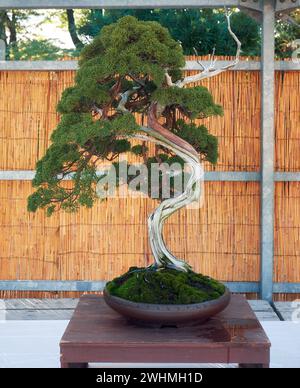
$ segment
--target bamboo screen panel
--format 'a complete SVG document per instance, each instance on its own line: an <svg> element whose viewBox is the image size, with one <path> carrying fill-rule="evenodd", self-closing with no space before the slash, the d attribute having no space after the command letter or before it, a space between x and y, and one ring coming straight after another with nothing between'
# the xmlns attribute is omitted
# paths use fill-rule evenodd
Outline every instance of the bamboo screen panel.
<svg viewBox="0 0 300 388"><path fill-rule="evenodd" d="M275 256L274 281L281 282L300 282L300 182L279 182L276 184L275 197Z"/></svg>
<svg viewBox="0 0 300 388"><path fill-rule="evenodd" d="M26 199L31 190L31 183L27 181L0 181L1 208L1 227L0 279L7 280L23 279L56 280L105 280L123 272L131 265L147 265L151 260L147 238L146 217L156 205L153 200L141 198L113 199L98 204L91 210L81 209L79 213L70 215L62 212L47 219L41 210L35 214L28 214L26 210ZM259 251L259 209L260 191L259 182L205 182L205 203L200 210L182 210L171 218L165 228L165 237L170 248L180 257L187 259L194 269L225 281L258 281L260 264ZM0 76L0 170L34 170L35 163L44 153L49 144L49 138L59 119L54 108L63 90L73 84L74 71L42 72L17 72L1 71ZM219 161L216 167L206 165L206 170L231 171L260 171L260 72L230 71L202 83L213 93L217 103L224 106L224 116L205 120L211 132L219 137ZM299 212L300 196L298 183L276 183L275 271L274 281L299 281L299 245L300 216ZM300 159L296 144L300 138L299 126L300 104L299 90L300 74L295 72L278 73L276 75L276 168L280 171L295 171L300 169Z"/></svg>
<svg viewBox="0 0 300 388"><path fill-rule="evenodd" d="M276 154L275 167L277 171L287 171L291 172L296 171L300 172L300 156L299 152L300 146L300 71L288 72L276 72L276 91L275 106L276 114L275 118L276 142Z"/></svg>
<svg viewBox="0 0 300 388"><path fill-rule="evenodd" d="M99 280L108 279L126 271L130 265L148 265L152 260L149 249L146 226L146 217L156 205L155 201L143 198L117 198L109 199L105 202L98 202L92 210L81 209L76 215L60 212L48 219L43 212L29 214L26 210L26 197L31 191L31 183L22 181L2 181L0 185L1 209L1 254L0 267L1 279L64 280ZM172 216L165 227L166 242L175 254L186 259L198 271L225 280L258 281L259 275L259 183L213 182L205 184L205 199L204 206L198 210L194 209L182 210Z"/></svg>
<svg viewBox="0 0 300 388"><path fill-rule="evenodd" d="M277 182L275 186L275 246L274 269L274 281L283 282L300 282L300 182ZM300 77L300 72L276 72L276 117L275 115L276 145L276 170L289 172L300 171Z"/></svg>
<svg viewBox="0 0 300 388"><path fill-rule="evenodd" d="M73 84L74 75L73 71L40 72L36 71L1 71L0 76L0 135L1 139L0 150L0 170L19 170L34 169L36 161L42 156L49 145L49 138L59 119L56 110L56 105L63 90ZM223 171L259 171L260 149L259 139L260 123L260 105L259 72L226 72L201 84L207 86L214 96L216 102L222 105L224 109L224 117L214 117L203 121L214 135L218 136L220 151L219 162L215 168L207 164L206 169L209 170L213 169Z"/></svg>

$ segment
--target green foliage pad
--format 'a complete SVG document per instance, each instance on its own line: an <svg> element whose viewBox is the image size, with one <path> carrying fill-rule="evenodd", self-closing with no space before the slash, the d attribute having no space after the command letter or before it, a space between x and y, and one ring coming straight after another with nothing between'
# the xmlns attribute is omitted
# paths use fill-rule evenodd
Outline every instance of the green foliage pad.
<svg viewBox="0 0 300 388"><path fill-rule="evenodd" d="M208 301L218 298L224 294L225 290L225 286L219 282L207 276L190 271L188 272L183 272L171 269L166 269L156 270L151 268L143 268L131 267L128 272L107 283L106 287L110 294L130 301L135 302L158 304L190 304Z"/></svg>

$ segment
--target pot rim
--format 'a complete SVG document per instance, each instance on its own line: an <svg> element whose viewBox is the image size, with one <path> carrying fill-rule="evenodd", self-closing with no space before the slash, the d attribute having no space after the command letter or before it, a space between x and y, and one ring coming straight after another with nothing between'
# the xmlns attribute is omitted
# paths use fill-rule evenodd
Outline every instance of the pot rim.
<svg viewBox="0 0 300 388"><path fill-rule="evenodd" d="M195 303L185 304L159 304L138 302L130 301L126 299L115 296L110 294L106 287L104 288L103 293L104 297L112 300L116 303L120 305L124 305L134 308L139 307L146 310L156 310L154 311L161 310L173 311L184 310L195 310L204 309L208 307L211 307L215 305L219 305L223 300L227 300L231 294L230 290L225 285L225 290L224 294L217 298L208 301Z"/></svg>

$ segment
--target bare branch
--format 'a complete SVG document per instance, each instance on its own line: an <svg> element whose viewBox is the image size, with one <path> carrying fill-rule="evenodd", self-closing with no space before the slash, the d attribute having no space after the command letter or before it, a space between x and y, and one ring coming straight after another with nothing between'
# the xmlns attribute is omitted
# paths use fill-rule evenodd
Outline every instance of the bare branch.
<svg viewBox="0 0 300 388"><path fill-rule="evenodd" d="M167 70L166 69L165 74L166 82L169 87L175 86L175 85L172 81L172 79L170 75L169 75Z"/></svg>
<svg viewBox="0 0 300 388"><path fill-rule="evenodd" d="M226 16L228 28L229 33L237 44L237 48L235 58L232 62L225 66L218 68L215 67L216 63L215 56L215 48L211 56L211 61L210 65L206 68L200 61L196 61L202 66L203 71L196 74L197 75L188 76L181 80L176 82L175 86L182 88L188 84L200 81L200 80L216 76L217 75L236 66L239 61L241 50L241 43L231 28L230 18L231 14L226 11ZM195 53L197 51L194 49Z"/></svg>
<svg viewBox="0 0 300 388"><path fill-rule="evenodd" d="M210 57L211 58L211 62L209 67L209 71L213 70L215 67L216 61L215 56L215 52L216 50L214 46L213 51Z"/></svg>
<svg viewBox="0 0 300 388"><path fill-rule="evenodd" d="M227 22L228 26L228 30L230 34L235 41L237 45L236 57L234 62L230 65L224 67L225 70L231 67L234 67L239 61L239 59L241 51L241 43L240 41L232 30L231 28L230 17L231 14L227 12L226 13Z"/></svg>
<svg viewBox="0 0 300 388"><path fill-rule="evenodd" d="M124 113L127 113L128 111L126 107L125 106L128 101L129 97L134 94L138 90L142 87L138 86L128 90L125 92L120 94L121 99L117 107L117 111Z"/></svg>
<svg viewBox="0 0 300 388"><path fill-rule="evenodd" d="M92 107L92 110L100 115L100 118L102 116L103 112L103 110L99 108L95 105Z"/></svg>
<svg viewBox="0 0 300 388"><path fill-rule="evenodd" d="M203 64L201 60L197 59L196 62L201 66L204 71L206 70L206 68L204 64ZM193 50L196 56L199 56L198 52L194 46L193 49Z"/></svg>

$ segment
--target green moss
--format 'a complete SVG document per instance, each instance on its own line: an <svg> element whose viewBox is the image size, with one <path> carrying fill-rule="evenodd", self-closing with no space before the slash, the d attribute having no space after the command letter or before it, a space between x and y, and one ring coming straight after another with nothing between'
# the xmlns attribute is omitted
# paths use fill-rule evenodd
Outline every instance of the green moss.
<svg viewBox="0 0 300 388"><path fill-rule="evenodd" d="M203 302L216 299L225 293L225 286L219 282L207 276L190 271L186 273L172 269L165 269L157 270L149 268L143 268L131 267L128 272L120 276L107 283L106 287L110 294L130 301L136 302L160 304L190 304Z"/></svg>

